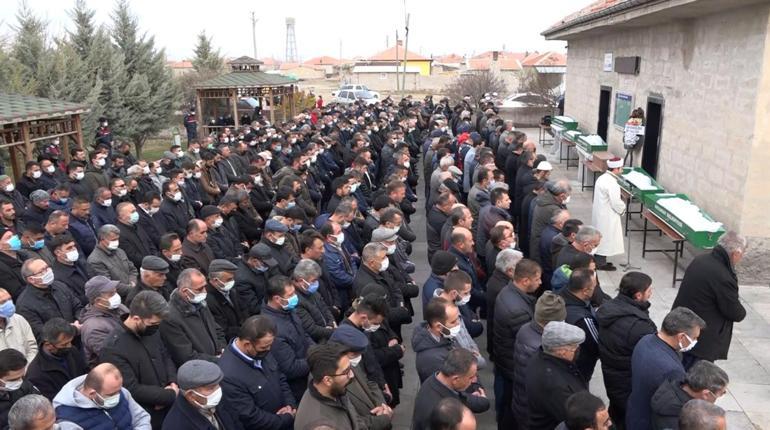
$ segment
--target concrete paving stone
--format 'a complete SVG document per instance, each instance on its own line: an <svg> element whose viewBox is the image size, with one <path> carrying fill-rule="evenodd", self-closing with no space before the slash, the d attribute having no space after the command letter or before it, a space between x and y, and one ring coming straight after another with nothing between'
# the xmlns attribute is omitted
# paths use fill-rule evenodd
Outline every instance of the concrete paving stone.
<svg viewBox="0 0 770 430"><path fill-rule="evenodd" d="M750 421L754 428L759 430L770 429L770 412L766 411L747 411L745 414ZM732 423L728 420L728 428L732 430Z"/></svg>
<svg viewBox="0 0 770 430"><path fill-rule="evenodd" d="M770 427L764 427L758 426L753 423L751 418L745 413L737 411L730 411L728 410L726 414L727 428L731 430L756 430Z"/></svg>

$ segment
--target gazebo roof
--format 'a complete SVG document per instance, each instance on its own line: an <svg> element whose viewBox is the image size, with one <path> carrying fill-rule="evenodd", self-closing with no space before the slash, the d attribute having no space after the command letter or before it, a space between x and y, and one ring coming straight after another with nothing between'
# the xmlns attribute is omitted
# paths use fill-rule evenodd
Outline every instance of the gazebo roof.
<svg viewBox="0 0 770 430"><path fill-rule="evenodd" d="M18 94L0 93L0 125L19 122L46 119L87 112L89 109L84 105L76 103L24 95Z"/></svg>
<svg viewBox="0 0 770 430"><path fill-rule="evenodd" d="M228 62L228 64L245 64L249 65L252 64L256 64L260 65L264 64L263 62L257 59L247 56L242 56Z"/></svg>
<svg viewBox="0 0 770 430"><path fill-rule="evenodd" d="M224 88L240 88L261 87L280 86L294 84L298 82L297 80L289 77L277 74L270 74L262 72L233 72L213 78L198 84L194 87L203 89Z"/></svg>

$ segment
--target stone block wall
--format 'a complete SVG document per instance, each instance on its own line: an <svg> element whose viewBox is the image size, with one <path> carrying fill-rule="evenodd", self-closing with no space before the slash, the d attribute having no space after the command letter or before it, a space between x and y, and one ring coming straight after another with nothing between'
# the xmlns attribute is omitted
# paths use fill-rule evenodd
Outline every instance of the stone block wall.
<svg viewBox="0 0 770 430"><path fill-rule="evenodd" d="M608 137L611 151L620 156L626 155L622 145L622 129L614 125L615 94L621 92L633 95L633 106L646 108L649 95L664 99L662 130L659 148L658 180L668 191L685 193L701 207L728 227L743 232L765 246L755 247L748 261L763 262L765 274L755 278L760 282L770 282L770 251L767 246L770 233L769 207L763 208L764 222L758 225L757 206L745 203L756 197L748 193L757 190L756 184L770 182L767 177L768 165L760 172L751 160L764 159L770 151L770 141L756 135L756 122L769 120L758 111L761 99L767 104L770 83L760 86L764 75L770 72L765 63L770 5L762 4L725 11L693 19L673 20L652 26L619 28L606 34L569 40L565 113L576 118L584 130L595 133L598 117L600 87L604 85L613 88ZM616 57L641 56L641 68L638 76L603 71L604 54L610 52ZM635 164L640 165L641 155L635 154ZM753 221L748 226L744 219Z"/></svg>

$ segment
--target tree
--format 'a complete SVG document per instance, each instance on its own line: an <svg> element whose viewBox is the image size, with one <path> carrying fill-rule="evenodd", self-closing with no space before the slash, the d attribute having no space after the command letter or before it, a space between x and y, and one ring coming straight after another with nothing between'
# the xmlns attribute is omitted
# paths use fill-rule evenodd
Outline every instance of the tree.
<svg viewBox="0 0 770 430"><path fill-rule="evenodd" d="M518 91L521 93L531 93L539 95L552 108L556 107L562 91L561 87L563 80L563 74L549 73L540 73L533 67L528 67L519 72L519 86Z"/></svg>
<svg viewBox="0 0 770 430"><path fill-rule="evenodd" d="M38 86L38 74L41 62L47 50L46 45L46 23L35 16L25 1L21 1L17 16L17 24L14 28L16 32L16 37L11 52L11 56L18 64L20 76L19 86L14 90L27 94L35 94Z"/></svg>
<svg viewBox="0 0 770 430"><path fill-rule="evenodd" d="M84 0L76 0L74 8L68 12L75 24L75 31L67 31L70 42L81 59L85 59L89 55L96 30L93 20L95 14L94 10L88 8Z"/></svg>
<svg viewBox="0 0 770 430"><path fill-rule="evenodd" d="M479 72L461 75L445 88L443 92L452 100L457 101L461 100L464 96L469 95L474 106L478 106L478 102L483 98L485 93L490 93L495 92L502 94L507 92L506 84L500 77L488 71Z"/></svg>
<svg viewBox="0 0 770 430"><path fill-rule="evenodd" d="M118 0L112 18L111 36L116 48L122 55L126 78L118 89L120 99L122 106L114 106L120 115L111 118L117 135L131 140L135 147L139 158L146 139L169 125L173 111L179 97L178 88L174 83L170 71L165 65L166 60L164 50L155 50L154 38L139 34L138 21L130 12L127 0Z"/></svg>
<svg viewBox="0 0 770 430"><path fill-rule="evenodd" d="M202 30L197 37L197 42L194 51L194 56L192 63L194 70L201 75L217 75L222 73L224 61L218 49L214 51L212 44L212 39L205 34L205 30Z"/></svg>

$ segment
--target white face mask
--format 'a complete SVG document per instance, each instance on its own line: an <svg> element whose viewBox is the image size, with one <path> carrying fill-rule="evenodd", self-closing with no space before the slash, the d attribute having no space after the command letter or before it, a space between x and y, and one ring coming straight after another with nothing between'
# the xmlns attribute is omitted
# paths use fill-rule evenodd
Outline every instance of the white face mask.
<svg viewBox="0 0 770 430"><path fill-rule="evenodd" d="M79 256L78 250L76 249L70 251L65 254L66 257L69 262L74 262L78 260Z"/></svg>
<svg viewBox="0 0 770 430"><path fill-rule="evenodd" d="M471 295L469 294L466 296L461 296L459 300L455 301L455 304L458 306L462 306L468 304L471 298Z"/></svg>
<svg viewBox="0 0 770 430"><path fill-rule="evenodd" d="M383 272L387 270L389 266L389 259L385 258L382 262L379 271L382 272Z"/></svg>
<svg viewBox="0 0 770 430"><path fill-rule="evenodd" d="M149 212L150 215L153 215L157 213L158 212L160 208L158 207L150 207L148 212Z"/></svg>
<svg viewBox="0 0 770 430"><path fill-rule="evenodd" d="M101 396L99 393L96 393L98 397L102 400L102 405L100 406L104 409L109 409L113 408L119 404L120 400L120 393L118 393L112 396L106 397Z"/></svg>
<svg viewBox="0 0 770 430"><path fill-rule="evenodd" d="M571 195L568 195L564 201L563 200L563 204L567 204L569 203L571 199Z"/></svg>
<svg viewBox="0 0 770 430"><path fill-rule="evenodd" d="M363 356L359 355L358 356L354 358L350 358L350 365L354 367L357 367L360 363L362 359L362 357Z"/></svg>
<svg viewBox="0 0 770 430"><path fill-rule="evenodd" d="M193 176L196 178L200 178L202 174L200 173L202 172L195 172Z"/></svg>
<svg viewBox="0 0 770 430"><path fill-rule="evenodd" d="M0 390L7 391L15 391L22 387L23 381L23 379L17 379L19 380L10 381L0 380L1 381L3 382L3 387L0 388Z"/></svg>
<svg viewBox="0 0 770 430"><path fill-rule="evenodd" d="M448 328L442 324L442 336L449 339L455 338L460 332L462 327L459 323L456 327Z"/></svg>
<svg viewBox="0 0 770 430"><path fill-rule="evenodd" d="M111 250L115 250L118 249L119 245L119 241L117 240L112 240L114 241L109 241L107 248Z"/></svg>
<svg viewBox="0 0 770 430"><path fill-rule="evenodd" d="M82 180L84 177L84 172L79 172L75 174L75 179L78 180Z"/></svg>
<svg viewBox="0 0 770 430"><path fill-rule="evenodd" d="M680 352L686 352L690 351L697 345L698 341L697 339L694 340L691 338L685 332L684 334L685 336L689 342L689 346L683 346L681 341L678 342Z"/></svg>
<svg viewBox="0 0 770 430"><path fill-rule="evenodd" d="M34 172L33 171L32 177L36 179L40 178L42 174L43 173L39 170Z"/></svg>
<svg viewBox="0 0 770 430"><path fill-rule="evenodd" d="M335 236L336 243L339 245L342 245L345 239L345 235L342 231L339 235Z"/></svg>
<svg viewBox="0 0 770 430"><path fill-rule="evenodd" d="M373 332L377 331L382 326L379 324L371 324L369 327L364 329L364 331L372 333Z"/></svg>
<svg viewBox="0 0 770 430"><path fill-rule="evenodd" d="M49 268L41 277L41 283L44 285L50 285L54 280L54 275L53 270Z"/></svg>
<svg viewBox="0 0 770 430"><path fill-rule="evenodd" d="M220 289L224 292L227 292L231 290L234 286L235 281L233 280L230 281L225 283L220 281L221 287Z"/></svg>
<svg viewBox="0 0 770 430"><path fill-rule="evenodd" d="M275 240L275 244L280 246L284 244L285 242L285 236L283 237L281 237Z"/></svg>
<svg viewBox="0 0 770 430"><path fill-rule="evenodd" d="M206 404L197 404L203 409L214 409L220 402L222 398L223 393L221 387L219 387L213 392L209 396L205 396L193 390L192 391L199 396L206 399Z"/></svg>
<svg viewBox="0 0 770 430"><path fill-rule="evenodd" d="M95 160L95 166L102 167L106 164L106 162L104 158L99 158Z"/></svg>
<svg viewBox="0 0 770 430"><path fill-rule="evenodd" d="M393 245L389 245L387 249L387 255L391 255L395 253L396 249L396 245L394 243Z"/></svg>
<svg viewBox="0 0 770 430"><path fill-rule="evenodd" d="M48 173L54 173L56 169L55 168L52 164L51 166L46 167L47 174Z"/></svg>
<svg viewBox="0 0 770 430"><path fill-rule="evenodd" d="M213 226L216 228L220 227L222 225L223 221L223 219L222 218L218 218L214 221Z"/></svg>
<svg viewBox="0 0 770 430"><path fill-rule="evenodd" d="M177 262L181 260L182 254L174 254L170 256L170 261L175 262Z"/></svg>
<svg viewBox="0 0 770 430"><path fill-rule="evenodd" d="M149 174L150 172L150 168L148 166L144 166L143 169L143 173L145 174Z"/></svg>
<svg viewBox="0 0 770 430"><path fill-rule="evenodd" d="M14 184L10 183L4 187L4 190L9 193L14 191L15 187Z"/></svg>
<svg viewBox="0 0 770 430"><path fill-rule="evenodd" d="M118 308L121 304L122 302L121 298L119 294L115 293L114 295L109 298L109 309L114 309Z"/></svg>
<svg viewBox="0 0 770 430"><path fill-rule="evenodd" d="M107 199L102 202L102 206L106 207L110 207L112 205L112 201L111 199Z"/></svg>
<svg viewBox="0 0 770 430"><path fill-rule="evenodd" d="M197 304L199 304L205 300L207 296L207 293L208 292L204 291L200 293L193 295L193 297L189 299L190 303ZM188 291L192 292L192 291L188 289Z"/></svg>
<svg viewBox="0 0 770 430"><path fill-rule="evenodd" d="M178 191L173 195L172 199L177 202L180 201L182 198L182 193Z"/></svg>
<svg viewBox="0 0 770 430"><path fill-rule="evenodd" d="M121 190L119 190L117 195L120 197L122 197L126 195L127 194L127 190L123 189Z"/></svg>

